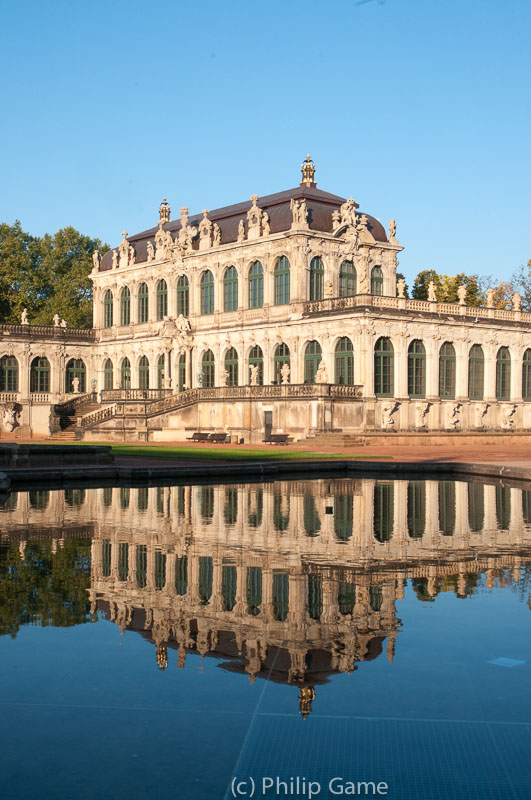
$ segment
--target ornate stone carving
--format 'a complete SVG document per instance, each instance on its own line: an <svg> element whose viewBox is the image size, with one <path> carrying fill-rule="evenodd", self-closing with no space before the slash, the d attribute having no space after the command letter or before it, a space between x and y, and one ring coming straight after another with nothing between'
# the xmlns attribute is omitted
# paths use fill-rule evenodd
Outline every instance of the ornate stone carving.
<svg viewBox="0 0 531 800"><path fill-rule="evenodd" d="M216 223L214 223L213 228L213 246L216 247L220 245L221 243L221 231L219 225Z"/></svg>
<svg viewBox="0 0 531 800"><path fill-rule="evenodd" d="M516 411L517 411L517 405L513 404L506 406L502 407L501 416L501 425L503 429L509 430L514 428Z"/></svg>
<svg viewBox="0 0 531 800"><path fill-rule="evenodd" d="M240 243L244 241L245 239L245 228L244 221L240 220L238 228L238 232L237 241Z"/></svg>
<svg viewBox="0 0 531 800"><path fill-rule="evenodd" d="M258 366L254 365L249 366L250 376L250 386L254 386L258 385Z"/></svg>
<svg viewBox="0 0 531 800"><path fill-rule="evenodd" d="M21 314L21 324L24 325L29 325L28 314L27 308L24 308Z"/></svg>
<svg viewBox="0 0 531 800"><path fill-rule="evenodd" d="M7 403L2 405L3 417L3 427L5 431L12 432L17 427L19 426L19 420L22 410L22 406L17 403Z"/></svg>
<svg viewBox="0 0 531 800"><path fill-rule="evenodd" d="M307 218L308 214L305 200L297 201L292 198L290 201L290 207L292 215L292 222L291 229L299 228L308 229L308 223Z"/></svg>
<svg viewBox="0 0 531 800"><path fill-rule="evenodd" d="M415 407L416 427L418 428L422 428L426 427L426 422L429 411L432 404L428 402L422 402L420 403L416 403Z"/></svg>
<svg viewBox="0 0 531 800"><path fill-rule="evenodd" d="M494 303L495 291L493 288L489 288L486 293L486 307L488 308L492 308L494 307Z"/></svg>
<svg viewBox="0 0 531 800"><path fill-rule="evenodd" d="M325 281L324 288L324 296L325 298L329 298L333 297L333 282L329 279Z"/></svg>
<svg viewBox="0 0 531 800"><path fill-rule="evenodd" d="M116 249L115 248L112 252L112 269L114 269L118 268L118 254Z"/></svg>
<svg viewBox="0 0 531 800"><path fill-rule="evenodd" d="M118 249L119 255L119 268L127 267L129 264L130 253L129 250L129 244L127 240L127 232L123 230L122 237L123 237Z"/></svg>
<svg viewBox="0 0 531 800"><path fill-rule="evenodd" d="M389 242L396 242L396 232L397 230L396 221L394 218L390 220L389 225Z"/></svg>
<svg viewBox="0 0 531 800"><path fill-rule="evenodd" d="M451 403L446 408L446 427L452 430L456 430L459 427L461 420L462 403Z"/></svg>
<svg viewBox="0 0 531 800"><path fill-rule="evenodd" d="M405 298L405 281L403 278L399 278L397 282L397 296L401 298Z"/></svg>
<svg viewBox="0 0 531 800"><path fill-rule="evenodd" d="M315 375L315 384L321 384L328 383L328 379L326 367L324 360L321 360Z"/></svg>
<svg viewBox="0 0 531 800"><path fill-rule="evenodd" d="M466 300L467 288L466 286L462 284L457 289L458 301L460 305L464 305L466 304Z"/></svg>
<svg viewBox="0 0 531 800"><path fill-rule="evenodd" d="M189 214L187 206L180 209L180 219L181 227L178 234L178 244L182 254L192 250L192 241L198 233L198 229L189 224Z"/></svg>
<svg viewBox="0 0 531 800"><path fill-rule="evenodd" d="M265 236L269 236L270 234L270 223L268 215L266 212L263 212L262 217L262 235Z"/></svg>
<svg viewBox="0 0 531 800"><path fill-rule="evenodd" d="M202 213L203 217L200 222L198 227L199 229L199 249L202 250L211 249L211 244L212 222L208 218L208 210L204 209Z"/></svg>
<svg viewBox="0 0 531 800"><path fill-rule="evenodd" d="M136 254L135 249L133 245L129 245L129 266L131 266L135 264L136 260Z"/></svg>
<svg viewBox="0 0 531 800"><path fill-rule="evenodd" d="M512 299L512 310L515 311L521 311L521 297L519 293L515 292Z"/></svg>
<svg viewBox="0 0 531 800"><path fill-rule="evenodd" d="M261 209L257 206L258 195L254 194L251 197L252 206L247 213L247 240L253 240L259 238L260 236L262 213Z"/></svg>
<svg viewBox="0 0 531 800"><path fill-rule="evenodd" d="M431 280L428 285L428 300L431 302L437 302L436 289L435 283Z"/></svg>
<svg viewBox="0 0 531 800"><path fill-rule="evenodd" d="M97 249L92 253L93 265L94 271L99 271L100 263L100 255L98 250Z"/></svg>
<svg viewBox="0 0 531 800"><path fill-rule="evenodd" d="M387 431L391 431L395 430L395 415L400 407L400 403L395 401L388 401L382 408L382 428Z"/></svg>
<svg viewBox="0 0 531 800"><path fill-rule="evenodd" d="M281 375L281 383L284 385L289 383L290 381L290 367L286 362L282 367L280 371Z"/></svg>
<svg viewBox="0 0 531 800"><path fill-rule="evenodd" d="M171 209L168 203L166 198L164 197L161 204L159 208L159 222L165 223L170 221L170 215Z"/></svg>
<svg viewBox="0 0 531 800"><path fill-rule="evenodd" d="M54 326L55 327L59 327L60 325L60 317L58 313L56 313L53 318Z"/></svg>
<svg viewBox="0 0 531 800"><path fill-rule="evenodd" d="M155 235L155 249L156 247L155 255L157 260L164 260L170 257L173 244L173 240L170 232L163 229L162 222L159 221L159 227L157 232Z"/></svg>
<svg viewBox="0 0 531 800"><path fill-rule="evenodd" d="M147 243L147 261L150 262L154 260L155 256L155 252L153 244L150 239Z"/></svg>
<svg viewBox="0 0 531 800"><path fill-rule="evenodd" d="M476 427L482 428L485 423L485 418L490 407L489 403L480 403L476 408Z"/></svg>

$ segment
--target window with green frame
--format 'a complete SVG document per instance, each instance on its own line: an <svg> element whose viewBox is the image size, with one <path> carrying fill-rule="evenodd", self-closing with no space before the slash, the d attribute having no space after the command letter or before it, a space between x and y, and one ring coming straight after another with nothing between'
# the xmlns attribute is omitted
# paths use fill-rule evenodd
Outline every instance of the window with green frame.
<svg viewBox="0 0 531 800"><path fill-rule="evenodd" d="M338 582L338 608L341 615L349 615L353 613L356 601L356 588L355 584L342 581Z"/></svg>
<svg viewBox="0 0 531 800"><path fill-rule="evenodd" d="M455 530L456 516L456 489L454 481L439 481L438 486L439 525L439 529L443 535L452 536Z"/></svg>
<svg viewBox="0 0 531 800"><path fill-rule="evenodd" d="M161 389L165 388L165 354L161 354L157 361L157 388Z"/></svg>
<svg viewBox="0 0 531 800"><path fill-rule="evenodd" d="M288 304L290 301L290 262L286 256L282 256L277 259L274 269L274 304L279 305Z"/></svg>
<svg viewBox="0 0 531 800"><path fill-rule="evenodd" d="M289 495L284 495L280 492L274 492L273 499L273 524L276 531L283 532L287 530L289 526L290 514Z"/></svg>
<svg viewBox="0 0 531 800"><path fill-rule="evenodd" d="M147 284L143 282L139 285L137 297L137 319L138 323L144 323L148 322L149 316L149 294Z"/></svg>
<svg viewBox="0 0 531 800"><path fill-rule="evenodd" d="M471 532L482 532L484 525L484 486L480 483L468 483L468 521Z"/></svg>
<svg viewBox="0 0 531 800"><path fill-rule="evenodd" d="M120 370L120 389L131 389L131 367L129 359L126 357L124 357L121 363Z"/></svg>
<svg viewBox="0 0 531 800"><path fill-rule="evenodd" d="M426 391L426 352L422 341L418 340L413 340L410 344L408 350L408 393L410 397L417 398L425 397Z"/></svg>
<svg viewBox="0 0 531 800"><path fill-rule="evenodd" d="M201 605L207 605L212 595L213 583L213 561L212 557L206 556L200 556L198 560L199 564L198 577L198 592Z"/></svg>
<svg viewBox="0 0 531 800"><path fill-rule="evenodd" d="M112 547L110 539L103 539L101 546L101 553L102 577L108 577L111 575L112 557Z"/></svg>
<svg viewBox="0 0 531 800"><path fill-rule="evenodd" d="M168 295L166 280L162 279L158 281L156 289L156 319L159 321L164 319L168 313Z"/></svg>
<svg viewBox="0 0 531 800"><path fill-rule="evenodd" d="M0 360L0 392L18 392L18 379L19 369L17 359L13 356L4 355Z"/></svg>
<svg viewBox="0 0 531 800"><path fill-rule="evenodd" d="M343 541L347 541L351 538L353 531L353 497L351 494L335 495L333 508L334 518L334 531L338 540Z"/></svg>
<svg viewBox="0 0 531 800"><path fill-rule="evenodd" d="M357 274L353 262L349 260L345 260L340 264L339 281L339 297L350 297L356 295L357 291Z"/></svg>
<svg viewBox="0 0 531 800"><path fill-rule="evenodd" d="M200 281L200 313L203 315L214 314L214 280L213 273L209 270L207 270L202 273Z"/></svg>
<svg viewBox="0 0 531 800"><path fill-rule="evenodd" d="M484 356L482 347L476 344L472 346L469 352L468 367L468 395L470 400L482 400L484 395Z"/></svg>
<svg viewBox="0 0 531 800"><path fill-rule="evenodd" d="M354 354L352 341L347 337L341 337L336 344L335 353L335 383L343 385L354 385Z"/></svg>
<svg viewBox="0 0 531 800"><path fill-rule="evenodd" d="M120 542L118 545L118 579L121 581L127 581L129 574L129 547L128 543Z"/></svg>
<svg viewBox="0 0 531 800"><path fill-rule="evenodd" d="M185 317L189 317L189 282L187 276L181 275L178 279L176 288L177 310L177 316L181 315Z"/></svg>
<svg viewBox="0 0 531 800"><path fill-rule="evenodd" d="M441 347L439 353L439 395L441 399L455 399L456 385L456 357L454 345L449 342L445 342Z"/></svg>
<svg viewBox="0 0 531 800"><path fill-rule="evenodd" d="M38 357L32 360L30 371L30 392L35 393L47 393L50 389L50 365L47 359Z"/></svg>
<svg viewBox="0 0 531 800"><path fill-rule="evenodd" d="M407 520L409 537L414 539L423 537L425 530L426 504L426 489L424 481L409 481L407 491Z"/></svg>
<svg viewBox="0 0 531 800"><path fill-rule="evenodd" d="M259 567L248 567L246 575L246 593L247 613L253 616L258 616L260 613L260 609L262 602L262 569Z"/></svg>
<svg viewBox="0 0 531 800"><path fill-rule="evenodd" d="M263 512L263 489L258 488L247 492L247 501L248 523L249 527L256 528L260 526L262 522Z"/></svg>
<svg viewBox="0 0 531 800"><path fill-rule="evenodd" d="M158 514L164 514L165 508L165 487L157 487L156 496L156 505ZM167 515L169 517L169 511Z"/></svg>
<svg viewBox="0 0 531 800"><path fill-rule="evenodd" d="M29 504L31 508L42 510L46 509L49 503L50 495L49 490L44 490L31 490L29 493Z"/></svg>
<svg viewBox="0 0 531 800"><path fill-rule="evenodd" d="M238 308L238 274L236 268L233 266L228 266L224 273L223 282L223 310L226 312L236 311Z"/></svg>
<svg viewBox="0 0 531 800"><path fill-rule="evenodd" d="M138 385L140 389L149 389L149 362L146 356L142 356L139 361L138 372Z"/></svg>
<svg viewBox="0 0 531 800"><path fill-rule="evenodd" d="M215 384L215 364L213 352L208 350L203 354L201 363L202 367L202 386L206 388L212 388Z"/></svg>
<svg viewBox="0 0 531 800"><path fill-rule="evenodd" d="M308 575L308 612L311 619L319 621L323 611L323 591L322 578L312 574Z"/></svg>
<svg viewBox="0 0 531 800"><path fill-rule="evenodd" d="M263 293L264 280L262 263L258 261L254 261L250 266L248 278L248 302L249 308L258 308L262 307L264 302Z"/></svg>
<svg viewBox="0 0 531 800"><path fill-rule="evenodd" d="M77 507L81 506L85 502L86 496L86 490L81 488L73 488L65 490L64 495L65 504L72 507Z"/></svg>
<svg viewBox="0 0 531 800"><path fill-rule="evenodd" d="M222 567L221 593L222 597L222 607L224 611L232 611L236 604L237 592L237 569L235 565L229 564L223 564Z"/></svg>
<svg viewBox="0 0 531 800"><path fill-rule="evenodd" d="M394 491L393 484L389 482L376 481L374 486L373 531L375 539L381 543L388 542L392 538L394 526Z"/></svg>
<svg viewBox="0 0 531 800"><path fill-rule="evenodd" d="M371 295L376 296L383 296L383 274L382 270L380 266L374 266L371 272Z"/></svg>
<svg viewBox="0 0 531 800"><path fill-rule="evenodd" d="M257 375L257 385L263 385L263 365L264 365L262 349L257 344L251 348L249 355L248 364L249 370L248 379L249 385L251 382L251 367L257 367L258 370Z"/></svg>
<svg viewBox="0 0 531 800"><path fill-rule="evenodd" d="M136 576L136 581L138 588L145 588L147 584L147 545L136 545L136 566L135 570Z"/></svg>
<svg viewBox="0 0 531 800"><path fill-rule="evenodd" d="M113 295L111 290L106 290L104 295L103 306L103 313L104 328L111 328L113 324Z"/></svg>
<svg viewBox="0 0 531 800"><path fill-rule="evenodd" d="M506 347L501 347L498 351L496 361L496 398L499 400L505 401L510 399L511 360L509 349Z"/></svg>
<svg viewBox="0 0 531 800"><path fill-rule="evenodd" d="M180 596L186 595L188 590L188 556L176 556L175 563L175 585L176 593Z"/></svg>
<svg viewBox="0 0 531 800"><path fill-rule="evenodd" d="M311 495L304 495L303 500L303 524L307 536L312 537L316 537L321 529L321 523L315 502L315 498Z"/></svg>
<svg viewBox="0 0 531 800"><path fill-rule="evenodd" d="M226 487L225 492L224 520L227 525L232 525L236 524L238 516L238 490L233 487Z"/></svg>
<svg viewBox="0 0 531 800"><path fill-rule="evenodd" d="M104 390L112 390L114 382L113 373L113 361L109 358L105 360L104 365L103 371L104 375Z"/></svg>
<svg viewBox="0 0 531 800"><path fill-rule="evenodd" d="M498 526L501 530L508 530L510 526L511 516L511 489L508 487L496 486L496 495L495 499L496 511L496 515Z"/></svg>
<svg viewBox="0 0 531 800"><path fill-rule="evenodd" d="M374 351L374 391L376 396L383 397L391 397L394 393L394 349L390 339L382 337L376 343Z"/></svg>
<svg viewBox="0 0 531 800"><path fill-rule="evenodd" d="M178 392L182 392L184 390L186 383L186 356L183 352L178 358L177 373L177 384Z"/></svg>
<svg viewBox="0 0 531 800"><path fill-rule="evenodd" d="M122 509L126 509L129 507L130 499L130 487L120 487L120 506Z"/></svg>
<svg viewBox="0 0 531 800"><path fill-rule="evenodd" d="M280 385L282 382L282 367L286 364L290 367L290 350L286 343L281 343L275 348L274 355L274 384Z"/></svg>
<svg viewBox="0 0 531 800"><path fill-rule="evenodd" d="M130 324L130 291L127 286L122 289L120 296L120 326L126 326Z"/></svg>
<svg viewBox="0 0 531 800"><path fill-rule="evenodd" d="M79 382L78 386L78 390L81 394L86 392L86 369L83 360L79 359L70 359L67 364L65 370L65 393L71 393L74 391L73 382L76 377Z"/></svg>
<svg viewBox="0 0 531 800"><path fill-rule="evenodd" d="M527 349L524 354L522 364L522 397L524 401L531 401L531 349Z"/></svg>
<svg viewBox="0 0 531 800"><path fill-rule="evenodd" d="M102 498L104 507L108 507L112 506L113 496L113 487L105 487L102 491Z"/></svg>
<svg viewBox="0 0 531 800"><path fill-rule="evenodd" d="M228 373L227 386L238 386L238 354L235 348L231 347L227 351L225 355L224 364L225 371Z"/></svg>
<svg viewBox="0 0 531 800"><path fill-rule="evenodd" d="M166 584L166 570L167 558L166 554L158 550L156 550L154 554L154 582L156 590L162 590Z"/></svg>
<svg viewBox="0 0 531 800"><path fill-rule="evenodd" d="M289 573L278 570L273 570L272 581L272 604L273 616L276 621L286 621L289 611Z"/></svg>
<svg viewBox="0 0 531 800"><path fill-rule="evenodd" d="M324 265L322 259L317 256L312 258L310 263L309 282L309 301L320 301L323 297L324 273Z"/></svg>
<svg viewBox="0 0 531 800"><path fill-rule="evenodd" d="M199 500L200 514L203 522L207 523L207 524L211 522L214 515L214 488L210 486L199 487Z"/></svg>
<svg viewBox="0 0 531 800"><path fill-rule="evenodd" d="M149 502L149 487L139 487L137 490L137 509L140 511L147 511Z"/></svg>
<svg viewBox="0 0 531 800"><path fill-rule="evenodd" d="M383 603L383 594L381 586L370 586L369 589L369 601L370 607L372 611L376 612L380 611Z"/></svg>
<svg viewBox="0 0 531 800"><path fill-rule="evenodd" d="M306 344L304 356L304 384L314 384L317 371L322 358L322 352L320 344L315 339Z"/></svg>
<svg viewBox="0 0 531 800"><path fill-rule="evenodd" d="M527 490L522 490L522 508L523 520L526 525L531 525L531 491Z"/></svg>

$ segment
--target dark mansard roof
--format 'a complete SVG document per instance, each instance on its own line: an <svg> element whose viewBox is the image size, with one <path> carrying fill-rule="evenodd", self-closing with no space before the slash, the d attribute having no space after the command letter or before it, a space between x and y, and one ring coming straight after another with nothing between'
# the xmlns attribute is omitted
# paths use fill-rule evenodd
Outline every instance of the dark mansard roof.
<svg viewBox="0 0 531 800"><path fill-rule="evenodd" d="M333 229L332 213L344 203L346 199L311 186L301 185L296 188L258 198L257 205L262 211L266 211L269 217L271 234L287 231L291 228L292 218L290 203L291 199L299 200L306 199L310 231L331 233ZM219 225L221 232L221 245L237 241L239 221L243 218L245 222L247 212L253 203L249 200L244 202L209 211L208 219ZM147 242L154 239L159 226L155 226L147 230L127 237L128 241L134 245L136 253L136 262L147 261ZM369 231L377 242L387 242L386 232L382 224L372 216L367 215ZM112 250L103 256L100 265L100 271L112 269ZM170 231L175 236L182 227L178 219L164 224L164 229ZM189 224L195 226L202 220L202 213L189 217ZM199 236L193 240L193 249L199 249Z"/></svg>

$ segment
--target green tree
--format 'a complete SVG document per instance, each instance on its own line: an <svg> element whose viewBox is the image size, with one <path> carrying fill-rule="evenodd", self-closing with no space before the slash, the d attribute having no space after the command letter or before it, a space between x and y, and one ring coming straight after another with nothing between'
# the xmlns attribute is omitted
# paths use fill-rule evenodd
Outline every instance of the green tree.
<svg viewBox="0 0 531 800"><path fill-rule="evenodd" d="M461 273L454 276L449 276L437 273L436 270L431 269L421 271L415 279L413 286L413 291L412 296L416 299L428 299L429 283L433 282L435 286L437 302L458 303L458 288L462 285L466 286L467 291L465 301L467 305L476 306L482 304L483 296L480 286L479 280L477 275L468 275Z"/></svg>

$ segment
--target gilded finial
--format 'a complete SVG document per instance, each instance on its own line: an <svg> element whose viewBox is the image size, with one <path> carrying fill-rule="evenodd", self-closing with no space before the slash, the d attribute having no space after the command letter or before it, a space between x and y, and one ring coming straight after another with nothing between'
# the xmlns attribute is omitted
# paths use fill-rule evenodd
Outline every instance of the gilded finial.
<svg viewBox="0 0 531 800"><path fill-rule="evenodd" d="M305 720L311 712L312 708L312 703L315 698L315 691L313 686L308 686L304 687L301 687L301 691L299 695L299 712L302 716Z"/></svg>
<svg viewBox="0 0 531 800"><path fill-rule="evenodd" d="M315 165L311 158L309 154L301 165L302 179L301 186L308 186L314 188L316 187L315 178Z"/></svg>
<svg viewBox="0 0 531 800"><path fill-rule="evenodd" d="M156 658L158 667L162 671L166 669L168 665L167 646L159 645L156 650Z"/></svg>
<svg viewBox="0 0 531 800"><path fill-rule="evenodd" d="M159 208L159 222L165 223L170 221L170 216L171 208L167 201L166 197L164 197L161 204Z"/></svg>

